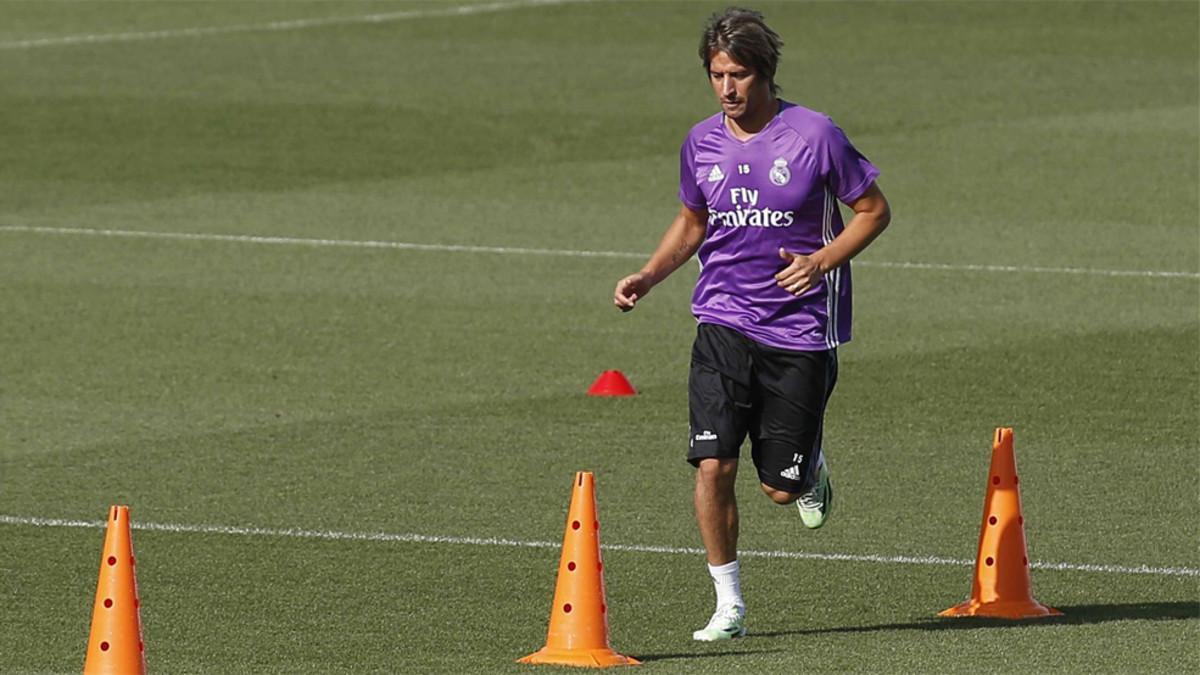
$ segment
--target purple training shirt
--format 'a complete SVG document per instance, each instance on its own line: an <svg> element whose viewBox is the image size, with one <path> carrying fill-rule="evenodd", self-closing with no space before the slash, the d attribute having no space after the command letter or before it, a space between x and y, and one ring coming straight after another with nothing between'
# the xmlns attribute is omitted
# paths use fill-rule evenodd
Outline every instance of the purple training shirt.
<svg viewBox="0 0 1200 675"><path fill-rule="evenodd" d="M799 298L777 285L774 275L787 266L778 249L809 255L826 245L844 229L836 199L849 204L861 196L880 172L853 147L843 132L826 115L780 100L780 112L755 137L741 142L726 127L721 112L694 126L681 148L679 199L691 210L708 212L707 235L698 252L701 269L693 297L693 312L699 322L721 324L769 346L808 351L831 349L850 340L851 312L850 263L830 271L819 284Z"/></svg>

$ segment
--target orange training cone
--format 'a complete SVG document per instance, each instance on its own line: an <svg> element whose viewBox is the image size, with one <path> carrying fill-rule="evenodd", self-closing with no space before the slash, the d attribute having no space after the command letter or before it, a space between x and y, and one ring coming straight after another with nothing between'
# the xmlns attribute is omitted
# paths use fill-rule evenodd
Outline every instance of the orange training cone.
<svg viewBox="0 0 1200 675"><path fill-rule="evenodd" d="M594 382L586 393L591 396L632 396L637 393L629 381L620 370L606 370Z"/></svg>
<svg viewBox="0 0 1200 675"><path fill-rule="evenodd" d="M599 530L594 493L594 478L592 472L577 472L568 515L550 620L546 647L517 661L522 663L598 667L640 664L637 660L617 653L609 647L607 609L599 542Z"/></svg>
<svg viewBox="0 0 1200 675"><path fill-rule="evenodd" d="M135 564L130 533L129 510L127 506L113 506L110 510L101 562L84 671L84 675L142 675L146 672L137 587L134 568Z"/></svg>
<svg viewBox="0 0 1200 675"><path fill-rule="evenodd" d="M1032 597L1029 565L1012 436L1012 428L997 428L995 435L971 596L969 600L939 613L940 616L981 616L1013 619L1061 615L1060 611L1040 604Z"/></svg>

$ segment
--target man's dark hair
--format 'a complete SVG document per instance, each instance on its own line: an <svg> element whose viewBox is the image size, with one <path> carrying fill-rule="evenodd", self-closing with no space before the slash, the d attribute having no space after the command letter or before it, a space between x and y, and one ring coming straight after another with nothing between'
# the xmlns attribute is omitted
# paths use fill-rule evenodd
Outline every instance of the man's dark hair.
<svg viewBox="0 0 1200 675"><path fill-rule="evenodd" d="M726 52L736 61L768 80L773 95L780 91L774 79L783 43L778 34L766 25L763 15L757 11L735 7L730 7L722 12L713 14L707 22L700 42L699 54L707 73L715 52Z"/></svg>

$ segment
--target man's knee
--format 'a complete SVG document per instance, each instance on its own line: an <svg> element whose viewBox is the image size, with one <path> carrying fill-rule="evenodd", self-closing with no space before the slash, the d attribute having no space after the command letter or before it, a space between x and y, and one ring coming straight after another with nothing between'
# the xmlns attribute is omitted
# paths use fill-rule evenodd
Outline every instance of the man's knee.
<svg viewBox="0 0 1200 675"><path fill-rule="evenodd" d="M718 486L729 486L735 481L737 470L737 459L731 458L704 458L697 463L697 483Z"/></svg>
<svg viewBox="0 0 1200 675"><path fill-rule="evenodd" d="M764 483L760 485L762 489L771 500L780 505L788 505L795 501L800 495L776 489Z"/></svg>

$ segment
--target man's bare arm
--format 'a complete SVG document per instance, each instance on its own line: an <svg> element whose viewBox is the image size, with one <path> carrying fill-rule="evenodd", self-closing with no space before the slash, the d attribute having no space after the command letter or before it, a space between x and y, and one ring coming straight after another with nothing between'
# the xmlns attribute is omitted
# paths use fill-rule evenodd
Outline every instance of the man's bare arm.
<svg viewBox="0 0 1200 675"><path fill-rule="evenodd" d="M677 269L695 253L704 239L707 222L707 211L694 211L682 205L680 211L664 234L657 248L648 261L639 272L623 278L617 283L614 293L614 304L623 311L628 311L655 286Z"/></svg>

